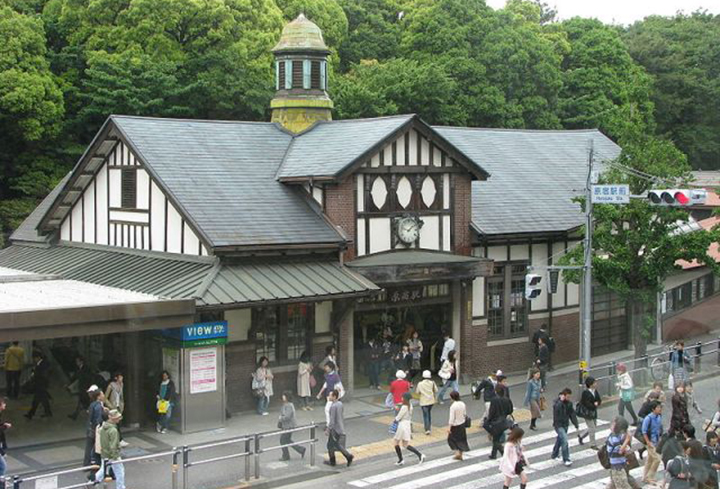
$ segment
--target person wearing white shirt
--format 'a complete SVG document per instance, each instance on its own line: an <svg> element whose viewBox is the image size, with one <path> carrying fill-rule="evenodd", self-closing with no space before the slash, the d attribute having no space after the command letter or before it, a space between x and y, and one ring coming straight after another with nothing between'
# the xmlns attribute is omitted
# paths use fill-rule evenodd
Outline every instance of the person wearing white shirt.
<svg viewBox="0 0 720 489"><path fill-rule="evenodd" d="M443 338L444 338L443 349L441 355L441 364L448 359L449 352L455 350L456 344L455 340L452 339L449 333L444 333Z"/></svg>

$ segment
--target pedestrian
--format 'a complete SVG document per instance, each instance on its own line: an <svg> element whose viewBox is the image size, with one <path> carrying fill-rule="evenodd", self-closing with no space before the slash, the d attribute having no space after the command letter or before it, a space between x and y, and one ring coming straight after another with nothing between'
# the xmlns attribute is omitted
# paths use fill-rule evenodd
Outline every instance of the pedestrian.
<svg viewBox="0 0 720 489"><path fill-rule="evenodd" d="M698 415L702 415L703 413L696 401L694 395L694 388L692 382L688 381L685 384L685 394L687 402L688 410L691 407L696 411Z"/></svg>
<svg viewBox="0 0 720 489"><path fill-rule="evenodd" d="M421 465L425 461L425 456L410 444L412 437L412 418L413 408L411 404L412 395L406 392L403 396L400 408L394 419L397 424L396 430L393 437L393 441L394 449L398 457L398 460L395 465L399 466L404 465L404 460L401 448L404 448L417 456Z"/></svg>
<svg viewBox="0 0 720 489"><path fill-rule="evenodd" d="M264 416L269 414L268 409L269 403L273 393L273 376L272 371L268 368L269 360L266 356L262 356L259 360L253 379L253 388L256 394L257 400L257 414Z"/></svg>
<svg viewBox="0 0 720 489"><path fill-rule="evenodd" d="M296 414L295 408L292 402L292 394L289 390L282 393L282 403L278 423L278 428L282 430L291 430L297 427ZM280 445L288 445L293 443L292 436L292 432L285 432L280 435ZM306 448L298 445L293 445L292 447L296 452L300 454L301 458L305 457ZM282 454L281 461L285 461L290 460L290 456L288 447L282 447Z"/></svg>
<svg viewBox="0 0 720 489"><path fill-rule="evenodd" d="M448 436L448 444L455 453L454 460L463 460L463 453L470 450L468 445L466 429L467 413L465 403L461 401L459 392L454 391L450 393L450 397L453 401L450 407L449 413Z"/></svg>
<svg viewBox="0 0 720 489"><path fill-rule="evenodd" d="M541 338L547 346L550 337L547 330L547 326L544 322L537 331L533 333L531 340L534 346L534 354L537 359L539 351L540 343Z"/></svg>
<svg viewBox="0 0 720 489"><path fill-rule="evenodd" d="M124 411L124 376L122 372L115 372L112 376L112 381L109 383L105 393L105 405L110 410L117 410L122 414Z"/></svg>
<svg viewBox="0 0 720 489"><path fill-rule="evenodd" d="M508 419L514 411L514 407L507 390L502 384L498 383L495 390L496 395L491 402L488 416L485 422L486 429L492 436L492 449L488 459L496 459L498 452L503 456L503 446L505 442L506 431L509 427L508 423Z"/></svg>
<svg viewBox="0 0 720 489"><path fill-rule="evenodd" d="M100 468L96 473L94 477L96 483L100 483L112 473L115 479L115 485L116 489L125 489L125 474L124 465L122 462L120 436L118 429L118 425L122 419L122 414L117 410L110 410L107 421L103 422L99 430L100 453L101 459Z"/></svg>
<svg viewBox="0 0 720 489"><path fill-rule="evenodd" d="M439 373L440 378L443 380L443 384L438 394L439 403L443 405L445 393L450 389L455 392L459 391L459 385L457 379L457 362L458 356L454 349L448 353L448 358L444 361Z"/></svg>
<svg viewBox="0 0 720 489"><path fill-rule="evenodd" d="M337 361L337 355L335 346L329 344L325 350L326 356L320 364L321 367L324 367L326 364L331 363L335 366L333 370L339 371L339 365Z"/></svg>
<svg viewBox="0 0 720 489"><path fill-rule="evenodd" d="M302 401L302 409L306 411L314 410L310 405L310 401L312 394L312 387L311 382L314 382L314 377L312 377L313 366L309 356L306 351L303 351L299 360L297 374L297 395Z"/></svg>
<svg viewBox="0 0 720 489"><path fill-rule="evenodd" d="M670 481L668 489L693 489L704 486L708 479L709 475L704 467L703 452L702 444L696 440L688 440L681 443L683 453L675 457L668 463L667 472L670 477Z"/></svg>
<svg viewBox="0 0 720 489"><path fill-rule="evenodd" d="M528 478L524 469L529 466L527 460L523 452L522 439L524 432L519 426L515 426L510 432L503 451L503 457L500 464L500 470L504 477L504 484L503 489L509 489L515 476L520 478L520 488L525 489L528 483Z"/></svg>
<svg viewBox="0 0 720 489"><path fill-rule="evenodd" d="M584 434L578 433L578 441L582 446L584 438L588 437L590 442L590 448L594 450L598 450L596 441L597 419L597 411L601 403L601 397L597 390L597 382L594 377L588 376L585 380L585 388L582 393L578 408L577 415L585 419L587 429Z"/></svg>
<svg viewBox="0 0 720 489"><path fill-rule="evenodd" d="M328 438L327 446L329 461L325 463L331 466L336 466L336 461L335 452L340 451L347 461L347 466L350 467L354 457L345 447L346 443L346 435L344 427L344 416L343 405L337 390L333 390L329 392L328 399L330 403L327 426L325 431Z"/></svg>
<svg viewBox="0 0 720 489"><path fill-rule="evenodd" d="M419 333L415 330L414 330L410 339L407 340L407 344L412 358L410 369L410 381L412 382L417 374L422 370L421 361L423 350L423 344L419 337Z"/></svg>
<svg viewBox="0 0 720 489"><path fill-rule="evenodd" d="M90 402L88 409L86 428L86 439L83 464L85 466L101 463L95 449L97 430L102 424L106 417L108 412L104 406L105 398L104 392L95 385L91 385L87 392Z"/></svg>
<svg viewBox="0 0 720 489"><path fill-rule="evenodd" d="M20 381L21 375L25 362L25 350L20 346L18 341L13 341L10 347L5 350L4 365L6 376L6 388L7 396L11 399L18 399L20 392Z"/></svg>
<svg viewBox="0 0 720 489"><path fill-rule="evenodd" d="M494 374L490 374L487 378L483 379L477 386L476 391L476 396L478 396L482 393L484 404L484 409L483 420L487 418L491 402L495 395L495 388L498 382L498 377L503 377L503 373L501 370L497 370Z"/></svg>
<svg viewBox="0 0 720 489"><path fill-rule="evenodd" d="M445 331L443 333L443 341L444 339L440 360L441 365L447 360L451 351L455 351L456 342L451 336L449 332Z"/></svg>
<svg viewBox="0 0 720 489"><path fill-rule="evenodd" d="M568 466L572 465L569 452L568 433L570 422L578 430L579 426L574 408L570 399L572 392L570 388L565 388L560 393L553 406L553 426L557 435L551 458L555 460L559 458L561 451L564 465Z"/></svg>
<svg viewBox="0 0 720 489"><path fill-rule="evenodd" d="M332 362L327 362L324 366L325 373L324 377L325 381L320 391L317 396L317 399L321 399L324 394L329 395L332 390L337 390L341 399L344 395L344 389L339 375L336 369L336 365Z"/></svg>
<svg viewBox="0 0 720 489"><path fill-rule="evenodd" d="M368 363L369 387L372 389L380 389L379 381L382 362L382 356L383 354L381 342L378 338L371 338L367 344L368 356Z"/></svg>
<svg viewBox="0 0 720 489"><path fill-rule="evenodd" d="M8 398L0 398L0 488L4 487L3 483L2 481L7 469L6 456L7 451L6 432L12 428L12 424L3 420L3 412L7 409Z"/></svg>
<svg viewBox="0 0 720 489"><path fill-rule="evenodd" d="M176 402L177 391L174 382L171 377L169 372L165 370L161 374L161 379L156 398L157 399L156 406L158 414L158 421L156 424L156 429L159 433L163 434L167 433L172 415L174 406Z"/></svg>
<svg viewBox="0 0 720 489"><path fill-rule="evenodd" d="M660 402L664 404L666 400L666 397L663 386L663 382L657 381L653 383L651 390L650 388L644 396L644 400L647 401L649 400L652 393L657 393L658 397L657 398ZM638 416L640 416L639 414L638 412Z"/></svg>
<svg viewBox="0 0 720 489"><path fill-rule="evenodd" d="M425 434L430 436L432 425L432 416L431 418L432 409L436 401L436 396L438 392L438 388L436 384L432 379L432 375L430 370L425 370L423 373L423 380L416 386L416 392L420 397L419 401L422 411Z"/></svg>
<svg viewBox="0 0 720 489"><path fill-rule="evenodd" d="M641 460L646 449L644 436L643 438L642 428L644 420L652 411L655 403L659 403L660 394L655 391L651 391L646 394L647 400L642 405L638 413L639 427L635 432L635 438L639 440L642 445L638 450L638 455Z"/></svg>
<svg viewBox="0 0 720 489"><path fill-rule="evenodd" d="M690 423L687 400L685 393L685 384L681 382L675 385L675 393L672 398L671 402L672 408L672 413L668 433L672 435L681 430Z"/></svg>
<svg viewBox="0 0 720 489"><path fill-rule="evenodd" d="M650 408L651 412L644 418L640 429L644 441L648 456L644 468L642 482L649 484L654 484L657 471L661 462L661 454L657 452L657 447L663 432L662 419L662 413L663 405L657 400L653 400Z"/></svg>
<svg viewBox="0 0 720 489"><path fill-rule="evenodd" d="M548 345L546 344L547 338L540 336L537 341L538 346L538 350L535 363L536 368L540 371L540 377L543 390L546 388L547 382L546 378L550 363L550 351Z"/></svg>
<svg viewBox="0 0 720 489"><path fill-rule="evenodd" d="M627 461L626 455L630 448L631 442L631 437L628 432L628 423L624 417L617 416L614 420L611 426L611 433L606 442L607 452L610 465L610 480L615 489L632 489L629 481L628 474L626 469Z"/></svg>
<svg viewBox="0 0 720 489"><path fill-rule="evenodd" d="M616 386L619 392L618 413L620 416L624 416L625 410L629 412L633 420L632 426L638 426L638 419L632 404L635 396L634 387L634 382L631 375L627 372L627 368L624 363L619 363L616 368L618 373Z"/></svg>
<svg viewBox="0 0 720 489"><path fill-rule="evenodd" d="M404 394L409 392L411 387L409 382L406 379L406 374L404 370L398 370L396 373L396 379L390 384L389 388L389 392L393 397L393 403L395 406L396 412L403 401Z"/></svg>
<svg viewBox="0 0 720 489"><path fill-rule="evenodd" d="M75 357L76 370L70 378L66 387L68 390L77 389L77 401L74 412L68 415L69 419L76 420L80 412L86 412L91 401L87 394L90 386L93 385L94 377L93 372L82 356Z"/></svg>
<svg viewBox="0 0 720 489"><path fill-rule="evenodd" d="M408 344L403 344L400 349L395 356L394 361L394 366L396 370L403 370L406 374L406 376L410 372L412 364L412 355L410 352Z"/></svg>
<svg viewBox="0 0 720 489"><path fill-rule="evenodd" d="M706 481L705 489L718 489L718 471L720 471L720 446L718 436L718 434L714 432L708 432L706 435L706 444L703 448L703 453L709 472L709 477L707 483Z"/></svg>
<svg viewBox="0 0 720 489"><path fill-rule="evenodd" d="M30 410L24 415L29 421L33 418L39 405L43 405L43 413L40 417L52 417L52 412L50 404L51 397L48 391L50 374L50 366L42 353L38 351L33 351L33 362L34 364L30 379L29 381L33 389L33 397Z"/></svg>
<svg viewBox="0 0 720 489"><path fill-rule="evenodd" d="M543 391L540 378L540 370L533 370L527 384L525 397L523 405L529 407L531 416L530 429L533 430L537 430L536 424L538 419L541 417L540 402L540 398Z"/></svg>
<svg viewBox="0 0 720 489"><path fill-rule="evenodd" d="M688 379L686 367L690 362L690 358L684 351L684 340L679 340L675 343L674 347L669 356L671 374L675 385L686 382Z"/></svg>

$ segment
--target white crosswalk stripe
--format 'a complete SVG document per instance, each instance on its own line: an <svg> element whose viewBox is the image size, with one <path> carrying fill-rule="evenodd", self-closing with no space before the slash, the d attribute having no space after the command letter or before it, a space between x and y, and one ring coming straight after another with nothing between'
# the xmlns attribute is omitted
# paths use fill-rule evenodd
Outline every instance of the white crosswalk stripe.
<svg viewBox="0 0 720 489"><path fill-rule="evenodd" d="M460 489L480 489L501 487L504 479L499 470L499 460L487 460L491 447L485 446L464 454L466 460L462 462L456 461L450 456L428 461L421 465L417 465L408 458L410 465L348 482L350 486L361 488L371 487L381 489L417 489L437 487ZM530 464L526 471L530 479L530 488L545 488L562 487L571 482L573 489L605 489L609 482L609 472L602 467L597 458L597 451L591 449L586 445L581 447L574 431L569 435L569 442L573 463L572 467L565 467L560 460L551 460L550 457L556 436L553 430L524 438L525 454ZM599 444L609 435L609 429L598 430L597 437ZM637 478L642 477L642 466L631 473ZM607 422L599 421L598 425L605 426Z"/></svg>

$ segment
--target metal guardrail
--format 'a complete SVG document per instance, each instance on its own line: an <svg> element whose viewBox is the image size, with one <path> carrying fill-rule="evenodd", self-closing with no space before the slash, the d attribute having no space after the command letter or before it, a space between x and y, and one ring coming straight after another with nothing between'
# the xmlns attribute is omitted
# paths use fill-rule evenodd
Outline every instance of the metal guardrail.
<svg viewBox="0 0 720 489"><path fill-rule="evenodd" d="M250 481L251 475L251 459L255 460L252 475L255 479L260 479L260 457L262 453L306 444L310 444L310 465L315 466L316 444L318 440L316 436L317 425L313 423L288 430L280 430L237 437L211 443L190 446L176 447L167 451L129 458L114 462L126 465L148 460L168 457L171 461L171 489L185 489L189 488L190 469L194 467L242 458L244 459L244 475L245 481ZM52 478L88 472L97 472L102 466L93 465L59 471L28 476L9 476L4 479L0 478L0 483L4 482L6 489L22 489L28 487L28 484L41 479ZM299 441L262 448L261 443L262 439L308 430L310 438ZM196 460L191 460L191 454L218 448L242 445L242 451L233 451L227 454ZM57 485L58 489L76 489L88 487L88 480L80 483L72 483L68 485ZM111 467L113 462L107 460L106 465ZM101 484L105 487L107 480L102 480ZM178 476L182 466L182 477Z"/></svg>

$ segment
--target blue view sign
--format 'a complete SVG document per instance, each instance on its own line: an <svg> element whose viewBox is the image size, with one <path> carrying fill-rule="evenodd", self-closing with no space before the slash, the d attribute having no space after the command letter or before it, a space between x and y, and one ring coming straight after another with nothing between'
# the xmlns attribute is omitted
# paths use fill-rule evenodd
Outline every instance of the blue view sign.
<svg viewBox="0 0 720 489"><path fill-rule="evenodd" d="M187 325L180 328L167 329L163 330L163 336L181 341L186 346L202 346L216 344L225 344L228 334L228 325L227 321L217 321L213 322L197 323L191 325Z"/></svg>

